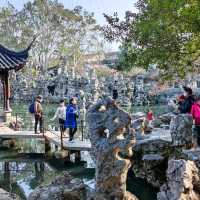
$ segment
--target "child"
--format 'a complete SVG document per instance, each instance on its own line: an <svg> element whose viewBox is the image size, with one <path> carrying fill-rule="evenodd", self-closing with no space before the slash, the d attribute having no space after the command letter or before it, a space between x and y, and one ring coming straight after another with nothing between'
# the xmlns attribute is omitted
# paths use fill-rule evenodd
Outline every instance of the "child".
<svg viewBox="0 0 200 200"><path fill-rule="evenodd" d="M53 121L54 120L57 118L58 118L60 128L61 134L63 134L65 130L65 126L64 128L66 117L66 109L64 100L60 100L60 102L59 107L58 107L54 116L51 120Z"/></svg>
<svg viewBox="0 0 200 200"><path fill-rule="evenodd" d="M154 120L153 112L150 110L149 109L146 115L146 120L150 121Z"/></svg>
<svg viewBox="0 0 200 200"><path fill-rule="evenodd" d="M194 122L193 135L193 145L195 146L193 146L195 150L197 147L198 146L200 146L200 96L198 96L195 103L193 104L191 109L191 113L193 117Z"/></svg>
<svg viewBox="0 0 200 200"><path fill-rule="evenodd" d="M147 122L148 126L152 126L152 121L154 120L154 116L152 111L150 110L149 109L146 115L146 124Z"/></svg>

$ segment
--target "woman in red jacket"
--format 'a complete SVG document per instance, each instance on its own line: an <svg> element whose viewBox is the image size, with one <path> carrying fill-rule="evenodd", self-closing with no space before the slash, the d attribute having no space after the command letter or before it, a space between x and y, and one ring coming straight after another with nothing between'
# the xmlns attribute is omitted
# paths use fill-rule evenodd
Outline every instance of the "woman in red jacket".
<svg viewBox="0 0 200 200"><path fill-rule="evenodd" d="M199 147L200 145L200 96L198 96L195 103L193 104L191 109L191 113L193 117L194 125L193 133L194 143L194 149L196 149L198 145Z"/></svg>

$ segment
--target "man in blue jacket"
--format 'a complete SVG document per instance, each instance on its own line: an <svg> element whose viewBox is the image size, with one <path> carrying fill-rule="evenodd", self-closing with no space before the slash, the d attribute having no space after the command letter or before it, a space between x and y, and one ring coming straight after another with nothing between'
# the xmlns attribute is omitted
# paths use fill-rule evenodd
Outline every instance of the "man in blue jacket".
<svg viewBox="0 0 200 200"><path fill-rule="evenodd" d="M69 141L72 141L74 138L74 136L77 130L77 120L78 114L77 101L75 97L73 97L72 99L71 97L69 104L66 109L66 115L65 128L69 128Z"/></svg>

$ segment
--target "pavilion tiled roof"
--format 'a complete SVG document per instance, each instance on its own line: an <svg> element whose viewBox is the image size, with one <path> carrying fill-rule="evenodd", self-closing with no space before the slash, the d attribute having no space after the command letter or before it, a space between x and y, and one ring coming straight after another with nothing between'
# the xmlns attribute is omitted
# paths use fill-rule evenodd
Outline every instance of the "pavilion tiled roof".
<svg viewBox="0 0 200 200"><path fill-rule="evenodd" d="M13 70L17 71L22 68L25 64L28 58L28 53L30 49L33 42L31 42L31 44L25 50L17 52L10 50L5 47L1 45L0 46L0 71L4 71Z"/></svg>

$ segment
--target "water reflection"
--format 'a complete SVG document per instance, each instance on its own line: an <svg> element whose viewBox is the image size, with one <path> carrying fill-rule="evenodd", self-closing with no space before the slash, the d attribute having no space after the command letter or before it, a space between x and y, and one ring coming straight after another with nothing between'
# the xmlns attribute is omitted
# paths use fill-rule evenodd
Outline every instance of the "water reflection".
<svg viewBox="0 0 200 200"><path fill-rule="evenodd" d="M88 181L94 178L94 169L86 169L83 164L78 165L72 163L68 165L64 164L64 162L59 160L54 159L48 160L44 160L40 157L41 158L34 157L34 159L26 157L24 158L16 156L17 157L8 158L8 153L6 153L6 156L3 156L4 152L0 151L1 156L0 157L0 187L9 192L16 194L25 200L33 190L37 187L42 184L47 184L57 176L62 174L65 170L71 173L73 177Z"/></svg>
<svg viewBox="0 0 200 200"><path fill-rule="evenodd" d="M37 154L29 154L36 146L39 152L44 145L42 140L34 140L30 143L34 146L31 149L28 144L30 144L27 140L26 146L27 144L27 148L24 148L25 152L30 152L27 154L18 154L18 151L6 150L7 151L0 150L0 187L7 191L11 193L17 194L22 199L26 200L30 193L39 185L48 183L57 176L61 174L65 171L67 171L75 178L79 178L92 187L94 187L94 179L95 175L94 164L90 156L89 152L82 152L82 157L86 162L78 165L73 163L66 165L65 160L58 160L54 158L46 160L43 155ZM135 180L130 174L128 181L128 189L135 194L142 200L152 200L156 199L156 190L148 185L147 185L140 181ZM20 145L24 144L22 139Z"/></svg>
<svg viewBox="0 0 200 200"><path fill-rule="evenodd" d="M9 162L5 162L4 165L4 173L3 174L4 180L9 180L10 182L10 173Z"/></svg>
<svg viewBox="0 0 200 200"><path fill-rule="evenodd" d="M37 187L39 185L44 181L44 172L45 166L44 162L35 162L34 164L35 174L34 178L31 179L30 183L30 187L33 189Z"/></svg>
<svg viewBox="0 0 200 200"><path fill-rule="evenodd" d="M33 168L30 168L30 165L28 164L13 162L1 162L0 164L1 168L0 177L0 187L7 191L11 193L14 193L20 196L21 198L26 199L26 198L30 193L33 189L34 189L44 181L45 163L40 161L41 162L35 162L32 164Z"/></svg>
<svg viewBox="0 0 200 200"><path fill-rule="evenodd" d="M11 173L17 170L18 170L18 164L15 163L14 166L12 163L8 162L3 162L1 163L0 164L1 168L0 179L0 187L4 189L4 190L9 192L11 196L14 200L15 194L19 195L22 199L26 199L26 198L25 194L23 190L18 184L16 180L15 176L12 175L15 173ZM16 168L16 170L13 169Z"/></svg>

